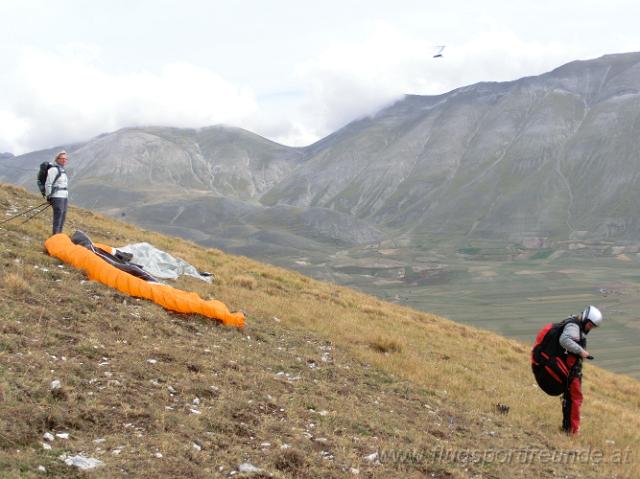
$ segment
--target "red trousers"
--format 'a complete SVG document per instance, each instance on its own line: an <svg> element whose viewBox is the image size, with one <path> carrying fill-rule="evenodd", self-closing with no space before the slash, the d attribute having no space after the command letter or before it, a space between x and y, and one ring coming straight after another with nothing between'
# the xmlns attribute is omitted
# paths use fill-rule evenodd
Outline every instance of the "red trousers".
<svg viewBox="0 0 640 479"><path fill-rule="evenodd" d="M567 388L564 393L563 398L563 430L572 434L576 434L579 432L580 422L580 409L583 401L583 397L581 387L581 373L570 376Z"/></svg>

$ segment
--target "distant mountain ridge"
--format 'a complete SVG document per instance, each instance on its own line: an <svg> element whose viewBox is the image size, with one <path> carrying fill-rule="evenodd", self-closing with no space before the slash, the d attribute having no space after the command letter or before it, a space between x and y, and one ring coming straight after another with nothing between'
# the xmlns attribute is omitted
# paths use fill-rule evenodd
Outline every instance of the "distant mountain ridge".
<svg viewBox="0 0 640 479"><path fill-rule="evenodd" d="M305 149L285 147L242 129L219 126L199 129L154 127L122 129L69 147L73 200L80 205L128 217L146 226L165 230L170 227L189 237L220 244L263 246L265 233L302 251L307 240L345 245L364 244L390 238L403 238L409 246L432 235L440 237L502 239L516 243L579 239L632 242L640 236L640 224L636 212L640 210L638 154L640 147L640 53L627 53L568 63L546 74L503 83L480 83L435 96L411 95L370 117L357 120ZM24 185L33 190L36 164L52 157L58 147L13 157L0 157L0 181ZM238 232L234 238L227 237L229 229ZM223 232L230 242L219 239Z"/></svg>
<svg viewBox="0 0 640 479"><path fill-rule="evenodd" d="M111 133L101 135L86 142L67 147L73 157L69 167L76 177L75 185L98 182L113 188L131 191L161 190L172 196L172 189L178 188L184 192L211 194L217 196L256 198L272 185L281 179L301 157L299 149L282 146L242 129L219 126L199 129L182 129L163 127L127 128ZM20 164L20 169L8 174L8 179L21 184L30 185L29 173L18 173L52 157L54 152L61 148L56 148L31 153L10 159L12 165ZM85 201L81 193L79 201Z"/></svg>
<svg viewBox="0 0 640 479"><path fill-rule="evenodd" d="M342 211L401 232L429 232L484 237L520 237L532 234L562 238L585 230L590 237L624 239L637 238L640 226L635 214L640 205L637 161L640 127L640 54L611 55L596 60L570 63L547 74L505 83L481 83L435 97L410 96L374 116L352 123L322 142L326 145L262 198L266 204L291 204L299 206L320 206Z"/></svg>

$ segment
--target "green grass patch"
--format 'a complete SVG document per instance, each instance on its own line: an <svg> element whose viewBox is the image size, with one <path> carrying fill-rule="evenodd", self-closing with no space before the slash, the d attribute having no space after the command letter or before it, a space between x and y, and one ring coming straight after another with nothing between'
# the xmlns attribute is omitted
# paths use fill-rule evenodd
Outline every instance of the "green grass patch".
<svg viewBox="0 0 640 479"><path fill-rule="evenodd" d="M481 252L481 248L475 247L468 247L464 248L461 248L456 251L457 253L467 255L476 255L480 253Z"/></svg>
<svg viewBox="0 0 640 479"><path fill-rule="evenodd" d="M532 260L543 260L548 258L554 253L554 249L542 249L533 254L530 258Z"/></svg>

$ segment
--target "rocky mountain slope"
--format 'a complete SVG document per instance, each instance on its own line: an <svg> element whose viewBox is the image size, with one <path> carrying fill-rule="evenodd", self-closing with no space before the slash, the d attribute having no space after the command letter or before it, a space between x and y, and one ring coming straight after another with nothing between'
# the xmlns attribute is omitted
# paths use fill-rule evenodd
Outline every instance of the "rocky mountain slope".
<svg viewBox="0 0 640 479"><path fill-rule="evenodd" d="M308 148L288 148L243 130L223 127L188 130L165 128L139 128L120 130L71 147L74 201L115 214L132 213L139 206L206 196L232 199L258 206L288 206L329 210L361 220L347 226L360 230L351 241L362 242L379 237L367 228L381 229L386 237L423 238L427 236L506 239L517 243L535 238L561 239L580 238L634 242L640 233L638 185L637 153L640 148L640 54L621 54L567 64L547 74L504 83L480 83L437 96L409 96L369 118L358 120ZM35 164L52 157L53 149L0 160L0 180L31 186ZM310 222L328 224L325 229L343 230L347 223L343 216L324 212ZM165 226L167 218L140 212L150 225ZM285 231L304 238L319 235L315 228ZM212 209L212 222L221 220ZM283 232L278 224L272 229Z"/></svg>
<svg viewBox="0 0 640 479"><path fill-rule="evenodd" d="M623 54L567 64L547 74L505 83L481 83L435 97L410 96L372 117L357 121L315 145L309 158L287 178L264 195L263 203L329 207L407 234L441 234L449 236L520 239L531 235L566 239L573 235L634 241L640 232L636 212L640 204L637 154L640 149L640 54Z"/></svg>
<svg viewBox="0 0 640 479"><path fill-rule="evenodd" d="M100 188L114 192L127 191L153 192L157 195L170 196L186 194L206 194L250 200L257 198L297 166L302 155L300 150L282 146L244 130L226 127L196 129L150 128L131 128L100 136L83 143L65 146L72 158L69 168L76 180L78 201L82 203L93 201L91 186L98 184ZM50 159L62 146L9 159L3 165L6 170L3 177L15 183L29 185L32 179L30 173L37 164Z"/></svg>

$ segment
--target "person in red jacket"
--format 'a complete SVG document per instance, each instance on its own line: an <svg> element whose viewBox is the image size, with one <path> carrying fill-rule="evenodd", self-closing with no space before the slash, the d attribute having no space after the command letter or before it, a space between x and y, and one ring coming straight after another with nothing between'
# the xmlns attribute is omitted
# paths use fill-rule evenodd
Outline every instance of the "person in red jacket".
<svg viewBox="0 0 640 479"><path fill-rule="evenodd" d="M560 346L567 352L566 362L570 370L566 388L563 395L563 420L562 429L566 432L572 434L578 434L580 426L580 410L583 399L581 384L582 380L582 359L594 359L586 349L586 337L590 330L600 325L604 318L600 310L594 306L590 305L576 319L580 320L568 322L564 327L559 339Z"/></svg>

